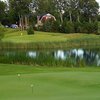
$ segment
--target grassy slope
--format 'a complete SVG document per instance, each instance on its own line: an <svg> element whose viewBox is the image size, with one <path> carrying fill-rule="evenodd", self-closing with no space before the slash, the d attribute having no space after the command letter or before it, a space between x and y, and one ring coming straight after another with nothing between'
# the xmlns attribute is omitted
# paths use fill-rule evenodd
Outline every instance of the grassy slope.
<svg viewBox="0 0 100 100"><path fill-rule="evenodd" d="M99 96L100 90L100 72L99 68L82 68L78 69L56 68L45 68L38 67L38 68L30 66L12 65L6 65L0 64L0 100L100 100L100 94ZM21 73L21 77L19 79L17 75L19 73L20 73ZM32 93L31 83L32 84L34 84L33 91Z"/></svg>
<svg viewBox="0 0 100 100"><path fill-rule="evenodd" d="M26 31L16 31L15 29L15 31L11 29L10 29L7 31L6 32L5 36L2 41L18 43L34 42L47 42L62 41L66 41L66 39L62 34L58 34L58 36L56 33L52 33L40 32L35 32L35 35L27 35Z"/></svg>
<svg viewBox="0 0 100 100"><path fill-rule="evenodd" d="M17 48L24 49L49 49L56 48L54 49L61 48L76 47L82 47L85 46L83 47L97 46L97 48L100 44L100 35L90 34L79 34L81 33L74 34L76 33L72 34L68 34L58 33L42 32L35 32L35 34L33 35L27 35L26 31L20 31L13 29L6 29L4 38L3 38L1 43L0 41L0 49L10 48L19 49Z"/></svg>
<svg viewBox="0 0 100 100"><path fill-rule="evenodd" d="M82 40L88 39L92 39L90 40L96 39L94 40L99 39L100 39L100 36L98 36L91 34L93 35L83 34L68 34L56 33L42 32L35 32L35 35L27 35L26 31L20 31L12 29L7 29L7 31L5 31L5 37L1 40L4 42L10 42L19 43L34 42L65 42L69 40L81 40L84 39ZM22 34L24 35L21 35Z"/></svg>

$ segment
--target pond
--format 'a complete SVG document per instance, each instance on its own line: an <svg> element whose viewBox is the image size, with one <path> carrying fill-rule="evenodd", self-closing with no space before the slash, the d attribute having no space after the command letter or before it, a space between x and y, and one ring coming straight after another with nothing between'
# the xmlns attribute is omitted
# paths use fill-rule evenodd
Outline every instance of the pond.
<svg viewBox="0 0 100 100"><path fill-rule="evenodd" d="M41 66L58 66L73 67L77 67L94 66L100 66L100 48L93 49L89 49L77 48L79 49L74 48L76 49L60 50L62 49L56 50L28 50L27 51L21 50L15 50L17 51L13 50L10 51L6 50L0 51L0 63L4 63L8 64L6 63L13 64L27 64Z"/></svg>

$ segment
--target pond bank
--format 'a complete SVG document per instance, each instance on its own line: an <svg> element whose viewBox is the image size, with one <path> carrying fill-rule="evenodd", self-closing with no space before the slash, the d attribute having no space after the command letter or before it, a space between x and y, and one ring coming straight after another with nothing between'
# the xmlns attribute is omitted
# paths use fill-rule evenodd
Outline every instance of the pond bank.
<svg viewBox="0 0 100 100"><path fill-rule="evenodd" d="M67 49L65 48L79 47L83 47L83 46L85 47L90 46L88 47L96 46L100 46L100 35L91 34L77 33L66 34L62 33L57 33L47 32L43 32L35 31L35 34L33 35L27 35L27 32L25 31L20 31L13 29L6 29L5 33L3 34L5 34L1 42L0 43L0 49L56 49L63 48Z"/></svg>
<svg viewBox="0 0 100 100"><path fill-rule="evenodd" d="M40 50L47 49L60 49L64 48L62 49L74 48L72 47L77 48L81 48L82 47L86 48L90 47L88 48L96 47L100 47L100 39L94 40L90 39L92 40L71 40L64 42L40 42L26 43L18 43L4 42L0 42L0 50L9 49L21 49L25 50L32 49Z"/></svg>
<svg viewBox="0 0 100 100"><path fill-rule="evenodd" d="M31 65L38 66L59 67L59 66L66 67L84 67L88 66L92 67L95 66L99 67L100 65L100 48L96 48L92 49L88 48L89 49L83 48L74 48L72 49L57 49L59 50L53 49L55 50L51 49L47 50L48 49L44 50L17 50L19 49L15 50L0 50L0 63L10 64L14 64Z"/></svg>

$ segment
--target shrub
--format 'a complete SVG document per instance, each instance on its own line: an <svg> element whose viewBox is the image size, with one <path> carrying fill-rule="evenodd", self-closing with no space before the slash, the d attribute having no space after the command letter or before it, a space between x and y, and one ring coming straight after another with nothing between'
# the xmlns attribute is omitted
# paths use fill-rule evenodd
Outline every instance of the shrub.
<svg viewBox="0 0 100 100"><path fill-rule="evenodd" d="M58 21L54 21L52 24L52 31L55 32L59 32L59 27L60 29L59 25L60 27L60 22Z"/></svg>
<svg viewBox="0 0 100 100"><path fill-rule="evenodd" d="M82 23L80 22L74 22L74 27L75 33L82 33L83 32L82 29Z"/></svg>
<svg viewBox="0 0 100 100"><path fill-rule="evenodd" d="M68 21L67 24L66 29L67 27L67 33L74 33L75 32L74 28L74 24L72 22Z"/></svg>
<svg viewBox="0 0 100 100"><path fill-rule="evenodd" d="M100 35L100 22L98 22L98 31L97 35Z"/></svg>
<svg viewBox="0 0 100 100"><path fill-rule="evenodd" d="M83 30L81 30L85 33L98 33L98 26L97 22L93 22L89 23L90 22L84 22L82 26L83 26Z"/></svg>
<svg viewBox="0 0 100 100"><path fill-rule="evenodd" d="M75 32L74 29L74 24L72 22L68 21L66 21L68 22L64 21L61 26L60 28L60 32L65 33L74 33Z"/></svg>
<svg viewBox="0 0 100 100"><path fill-rule="evenodd" d="M59 27L59 32L63 33L67 33L66 24L64 21Z"/></svg>
<svg viewBox="0 0 100 100"><path fill-rule="evenodd" d="M48 20L44 22L42 27L42 31L49 32L51 32L52 28L52 22L51 22Z"/></svg>
<svg viewBox="0 0 100 100"><path fill-rule="evenodd" d="M30 26L27 30L27 34L30 35L34 34L34 31L32 26Z"/></svg>

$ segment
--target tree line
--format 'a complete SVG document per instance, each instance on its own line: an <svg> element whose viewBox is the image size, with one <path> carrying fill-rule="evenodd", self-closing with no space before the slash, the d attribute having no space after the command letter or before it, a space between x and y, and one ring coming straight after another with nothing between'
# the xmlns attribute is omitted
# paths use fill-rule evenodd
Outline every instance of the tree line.
<svg viewBox="0 0 100 100"><path fill-rule="evenodd" d="M98 27L98 14L99 4L95 1L97 0L9 0L7 5L4 2L0 1L0 22L5 25L8 24L14 23L18 24L21 29L22 30L27 29L28 26L31 25L34 27L37 21L37 16L43 14L49 13L55 16L56 20L57 21L53 21L49 20L44 23L42 27L37 28L33 28L37 30L48 31L52 31L66 33L97 33Z"/></svg>

